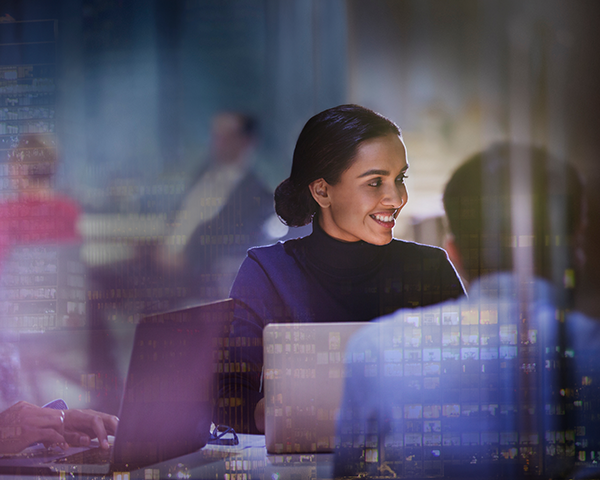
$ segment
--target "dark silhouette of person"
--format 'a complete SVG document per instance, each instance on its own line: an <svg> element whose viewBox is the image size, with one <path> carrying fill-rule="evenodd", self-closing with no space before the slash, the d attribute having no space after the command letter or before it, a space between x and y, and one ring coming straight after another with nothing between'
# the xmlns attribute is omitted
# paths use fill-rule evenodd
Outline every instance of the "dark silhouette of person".
<svg viewBox="0 0 600 480"><path fill-rule="evenodd" d="M263 227L267 219L274 214L272 194L254 171L255 153L258 139L257 122L253 117L237 112L224 112L215 116L212 123L209 160L197 175L175 216L167 240L157 254L157 260L164 268L187 272L184 277L192 299L206 301L226 298L236 273L245 256L247 249L265 243L267 238Z"/></svg>

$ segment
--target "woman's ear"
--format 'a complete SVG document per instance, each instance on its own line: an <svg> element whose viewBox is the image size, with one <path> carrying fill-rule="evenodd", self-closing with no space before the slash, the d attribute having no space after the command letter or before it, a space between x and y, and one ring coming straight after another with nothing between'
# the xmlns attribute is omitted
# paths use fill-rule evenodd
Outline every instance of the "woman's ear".
<svg viewBox="0 0 600 480"><path fill-rule="evenodd" d="M329 184L322 178L316 180L309 184L310 191L313 198L321 208L328 208L331 204L328 190Z"/></svg>

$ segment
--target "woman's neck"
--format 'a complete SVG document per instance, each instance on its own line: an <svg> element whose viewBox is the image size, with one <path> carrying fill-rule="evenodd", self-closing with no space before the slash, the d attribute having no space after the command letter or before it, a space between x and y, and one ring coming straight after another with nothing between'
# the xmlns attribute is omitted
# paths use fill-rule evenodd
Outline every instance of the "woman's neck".
<svg viewBox="0 0 600 480"><path fill-rule="evenodd" d="M313 221L313 232L307 239L307 252L309 259L316 267L338 272L344 271L351 274L355 273L359 274L366 270L370 270L380 266L385 254L385 246L376 246L363 241L347 242L339 240L331 236L322 228L316 217Z"/></svg>
<svg viewBox="0 0 600 480"><path fill-rule="evenodd" d="M347 243L352 243L359 242L361 239L339 228L333 220L329 211L325 211L315 217L322 231L326 233L330 237L340 242Z"/></svg>

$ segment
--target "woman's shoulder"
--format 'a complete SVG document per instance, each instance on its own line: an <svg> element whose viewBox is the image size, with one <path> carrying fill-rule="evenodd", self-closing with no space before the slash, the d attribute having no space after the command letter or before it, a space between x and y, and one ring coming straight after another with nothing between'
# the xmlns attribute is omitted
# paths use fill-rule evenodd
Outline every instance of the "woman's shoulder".
<svg viewBox="0 0 600 480"><path fill-rule="evenodd" d="M284 261L288 261L296 256L297 251L301 248L304 242L304 238L297 238L284 241L280 241L270 245L253 247L247 251L247 256L262 265L278 264Z"/></svg>
<svg viewBox="0 0 600 480"><path fill-rule="evenodd" d="M278 256L283 248L283 242L279 242L270 245L258 246L250 248L247 252L247 256L257 261L266 260Z"/></svg>
<svg viewBox="0 0 600 480"><path fill-rule="evenodd" d="M294 305L301 309L296 312L297 318L309 318L308 313L300 313L307 309L308 299L306 277L297 250L303 243L300 238L265 246L251 248L239 271L231 291L231 296L240 299L249 305L259 305L253 310L276 312L276 305ZM281 312L272 315L282 315Z"/></svg>
<svg viewBox="0 0 600 480"><path fill-rule="evenodd" d="M398 239L394 239L388 245L394 254L409 254L427 258L440 258L442 257L447 258L447 253L443 248L411 241Z"/></svg>

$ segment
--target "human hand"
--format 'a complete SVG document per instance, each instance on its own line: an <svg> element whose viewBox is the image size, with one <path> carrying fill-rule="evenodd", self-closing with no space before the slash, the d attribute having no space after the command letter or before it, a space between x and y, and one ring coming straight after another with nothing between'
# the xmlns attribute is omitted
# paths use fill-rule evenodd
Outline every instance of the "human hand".
<svg viewBox="0 0 600 480"><path fill-rule="evenodd" d="M68 445L79 446L88 446L92 438L98 438L101 448L108 449L107 435L115 434L118 423L118 417L90 410L60 410L49 408L42 408L21 400L0 414L0 453L16 453L34 443L43 443L47 446L57 445L65 449Z"/></svg>
<svg viewBox="0 0 600 480"><path fill-rule="evenodd" d="M34 443L43 443L48 446L55 444L65 448L67 443L63 435L59 432L63 431L64 415L62 410L46 409L36 406L24 401L20 401L0 413L0 453L16 453Z"/></svg>
<svg viewBox="0 0 600 480"><path fill-rule="evenodd" d="M72 409L64 411L64 435L65 439L69 445L78 446L88 446L92 438L97 438L102 449L108 449L109 445L107 435L115 435L119 420L116 416L87 409L83 410Z"/></svg>

